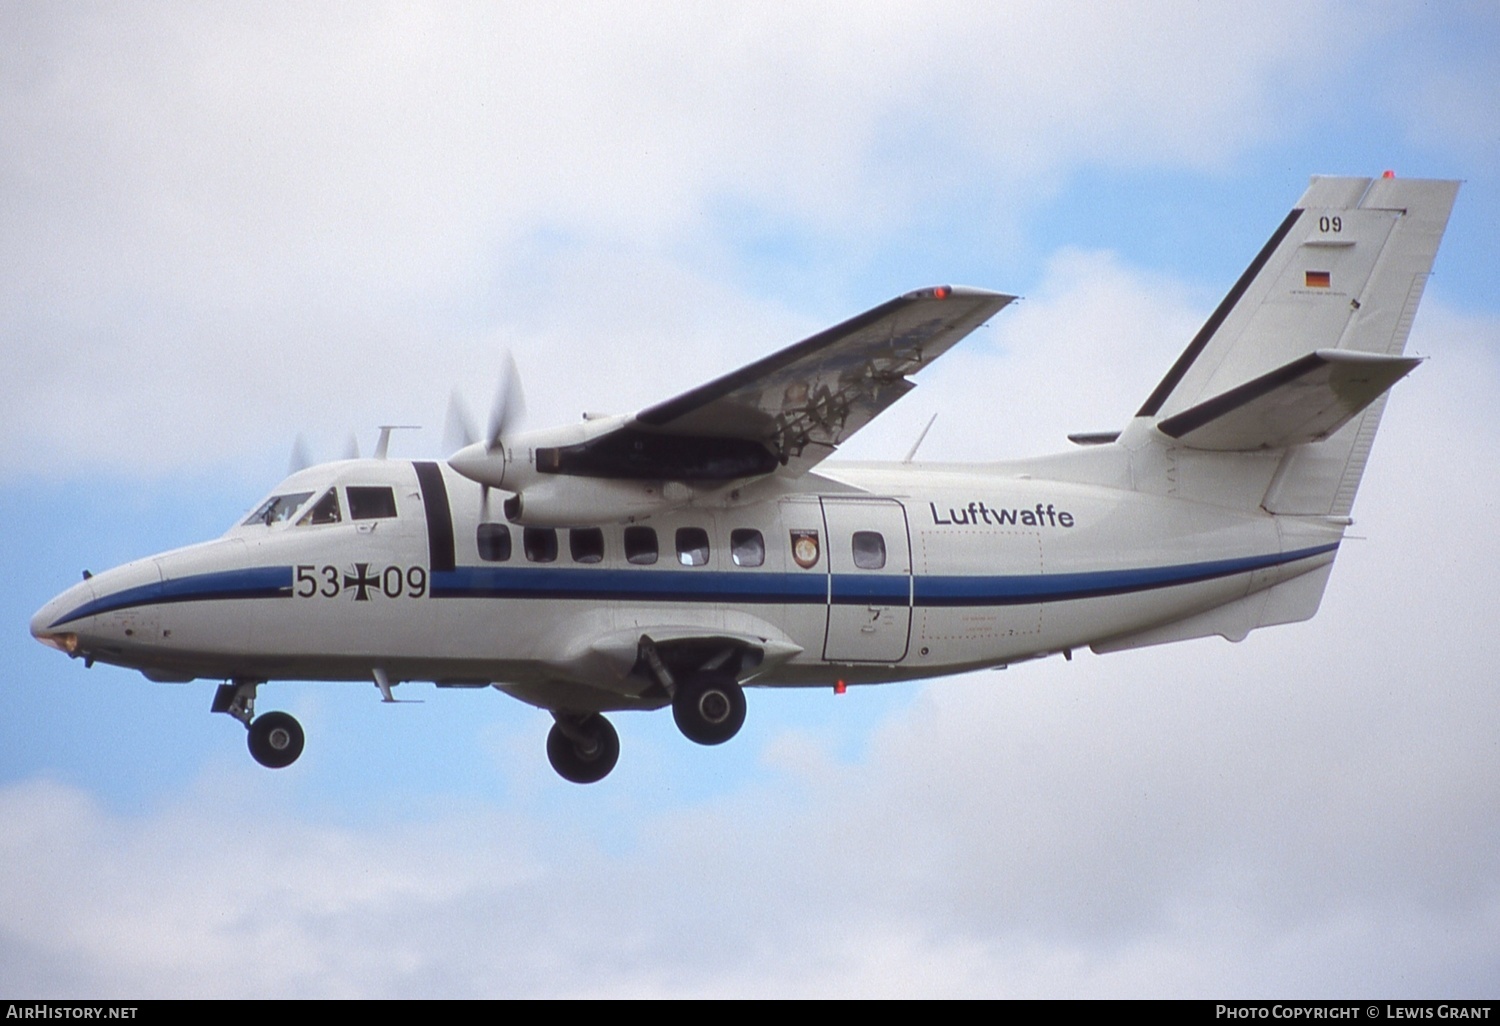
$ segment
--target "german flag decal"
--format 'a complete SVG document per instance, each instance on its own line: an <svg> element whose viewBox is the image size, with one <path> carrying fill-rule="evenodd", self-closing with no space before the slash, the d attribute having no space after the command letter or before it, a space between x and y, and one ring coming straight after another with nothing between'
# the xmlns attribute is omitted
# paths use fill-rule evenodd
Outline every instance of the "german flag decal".
<svg viewBox="0 0 1500 1026"><path fill-rule="evenodd" d="M1319 271L1309 270L1305 272L1305 286L1309 288L1331 288L1331 277L1330 272L1324 271Z"/></svg>

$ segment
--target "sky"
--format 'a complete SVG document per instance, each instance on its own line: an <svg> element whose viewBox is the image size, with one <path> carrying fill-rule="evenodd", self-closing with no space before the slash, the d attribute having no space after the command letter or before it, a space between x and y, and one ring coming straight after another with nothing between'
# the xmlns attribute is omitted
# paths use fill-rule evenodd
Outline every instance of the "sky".
<svg viewBox="0 0 1500 1026"><path fill-rule="evenodd" d="M1500 358L1500 12L1490 3L761 4L735 11L698 4L0 3L0 523L0 647L0 994L33 997L975 996L1488 997L1500 995L1500 713L1490 646L1500 609L1500 491L1493 453ZM352 433L369 453L379 423L426 425L395 440L394 456L440 456L449 395L483 411L507 351L525 380L528 427L647 406L918 286L960 282L1023 296L917 379L920 387L845 447L849 457L900 459L934 412L924 459L994 459L1062 449L1067 432L1120 428L1315 174L1380 174L1464 180L1408 349L1430 359L1395 389L1319 616L1230 643L1217 639L864 690L750 691L747 727L722 748L692 746L663 713L617 715L622 761L606 782L582 788L557 779L542 754L549 716L499 694L407 685L423 703L383 707L373 686L274 682L259 707L288 709L307 727L307 752L284 772L252 764L238 723L209 713L213 682L169 686L64 659L28 636L29 615L80 574L221 533L276 484L300 433L315 456L338 459Z"/></svg>

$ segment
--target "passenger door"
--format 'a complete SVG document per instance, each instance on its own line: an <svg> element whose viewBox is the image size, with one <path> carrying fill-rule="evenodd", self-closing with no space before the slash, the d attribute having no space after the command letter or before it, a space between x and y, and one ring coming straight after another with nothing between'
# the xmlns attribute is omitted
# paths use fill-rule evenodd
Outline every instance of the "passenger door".
<svg viewBox="0 0 1500 1026"><path fill-rule="evenodd" d="M905 510L899 502L887 499L822 498L830 579L828 617L824 660L859 662L900 662L908 650L911 621L911 554Z"/></svg>

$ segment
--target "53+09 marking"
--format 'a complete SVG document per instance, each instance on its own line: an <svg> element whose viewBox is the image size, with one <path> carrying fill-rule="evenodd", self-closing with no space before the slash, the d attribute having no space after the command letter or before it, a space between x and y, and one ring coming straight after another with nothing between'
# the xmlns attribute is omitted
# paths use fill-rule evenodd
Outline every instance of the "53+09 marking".
<svg viewBox="0 0 1500 1026"><path fill-rule="evenodd" d="M317 566L309 564L297 565L294 590L297 597L310 598L314 597L335 598L348 589L355 589L355 601L369 601L371 592L378 592L389 598L409 597L420 598L427 593L428 573L423 566L404 567L393 565L372 573L368 563L353 564L353 572L343 571L332 565Z"/></svg>

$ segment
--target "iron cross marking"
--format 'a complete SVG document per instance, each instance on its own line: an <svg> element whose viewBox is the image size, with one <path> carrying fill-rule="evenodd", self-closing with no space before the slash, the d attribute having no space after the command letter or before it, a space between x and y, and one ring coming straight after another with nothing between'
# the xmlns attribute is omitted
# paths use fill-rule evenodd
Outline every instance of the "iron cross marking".
<svg viewBox="0 0 1500 1026"><path fill-rule="evenodd" d="M355 568L358 576L345 573L343 584L345 590L352 587L356 589L355 601L369 601L369 589L379 587L381 579L377 576L370 576L368 572L369 563L356 563Z"/></svg>

